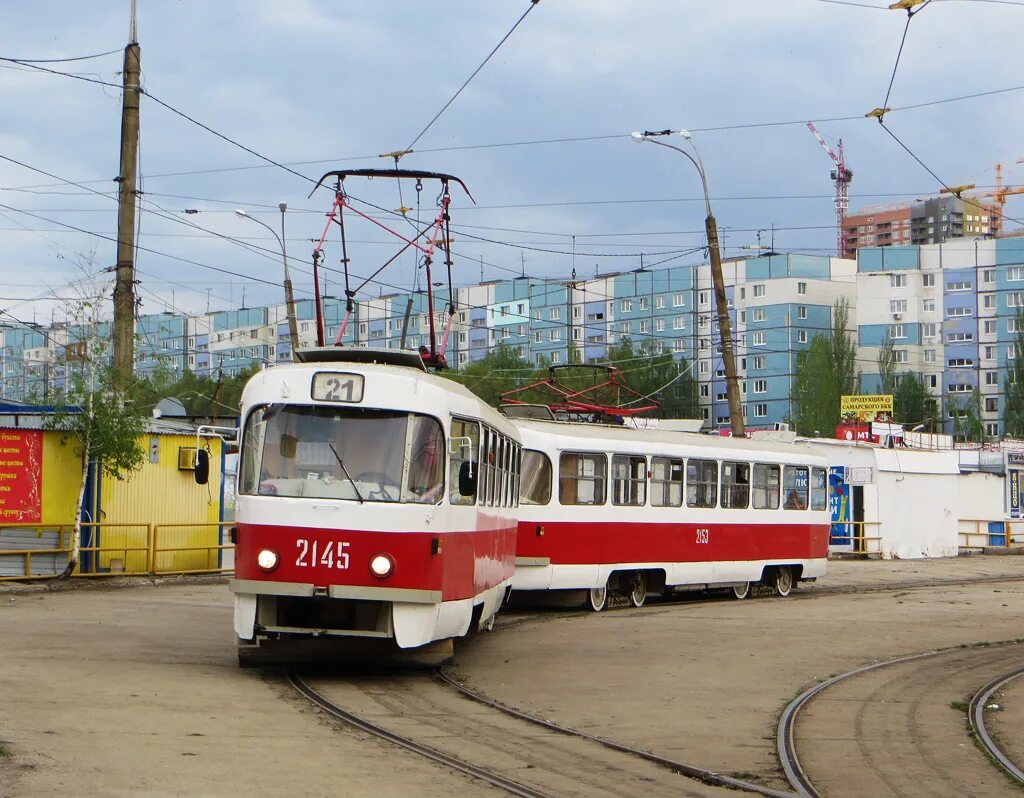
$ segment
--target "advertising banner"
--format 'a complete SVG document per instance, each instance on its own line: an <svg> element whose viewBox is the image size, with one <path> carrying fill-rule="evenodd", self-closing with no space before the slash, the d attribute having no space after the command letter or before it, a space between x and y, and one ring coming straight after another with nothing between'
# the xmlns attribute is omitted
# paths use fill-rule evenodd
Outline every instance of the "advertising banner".
<svg viewBox="0 0 1024 798"><path fill-rule="evenodd" d="M893 413L893 394L885 395L841 395L840 413L844 421L854 421L869 422L877 420L889 420Z"/></svg>
<svg viewBox="0 0 1024 798"><path fill-rule="evenodd" d="M853 546L853 527L849 522L853 519L852 506L852 498L850 486L845 480L845 467L829 467L829 508L831 512L832 524L830 534L830 546Z"/></svg>
<svg viewBox="0 0 1024 798"><path fill-rule="evenodd" d="M41 519L42 475L42 432L27 430L0 430L0 523L39 523Z"/></svg>

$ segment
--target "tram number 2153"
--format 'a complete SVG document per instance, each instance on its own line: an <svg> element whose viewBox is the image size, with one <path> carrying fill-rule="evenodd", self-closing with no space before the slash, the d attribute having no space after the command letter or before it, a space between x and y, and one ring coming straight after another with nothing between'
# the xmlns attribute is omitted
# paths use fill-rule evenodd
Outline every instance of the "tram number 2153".
<svg viewBox="0 0 1024 798"><path fill-rule="evenodd" d="M709 544L709 539L710 533L709 529L705 528L696 528L696 544Z"/></svg>
<svg viewBox="0 0 1024 798"><path fill-rule="evenodd" d="M349 568L349 543L340 541L311 541L301 538L296 540L296 545L298 552L295 564L299 567L314 567L321 566L343 570Z"/></svg>

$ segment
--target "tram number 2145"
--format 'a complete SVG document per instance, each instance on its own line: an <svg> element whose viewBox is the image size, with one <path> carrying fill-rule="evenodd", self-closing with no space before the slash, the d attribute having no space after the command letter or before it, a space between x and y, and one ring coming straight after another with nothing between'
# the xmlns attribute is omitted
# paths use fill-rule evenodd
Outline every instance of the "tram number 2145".
<svg viewBox="0 0 1024 798"><path fill-rule="evenodd" d="M710 533L709 529L705 528L696 528L696 544L709 544L709 539Z"/></svg>
<svg viewBox="0 0 1024 798"><path fill-rule="evenodd" d="M319 541L315 540L297 539L296 546L298 551L295 563L297 567L312 567L323 566L328 568L345 569L349 567L349 554L347 550L350 544L346 542Z"/></svg>

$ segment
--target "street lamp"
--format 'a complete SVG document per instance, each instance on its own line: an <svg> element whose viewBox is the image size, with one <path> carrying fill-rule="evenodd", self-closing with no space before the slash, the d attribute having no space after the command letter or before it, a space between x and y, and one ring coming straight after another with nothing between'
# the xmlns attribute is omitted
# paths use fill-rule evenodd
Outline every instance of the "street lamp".
<svg viewBox="0 0 1024 798"><path fill-rule="evenodd" d="M706 174L701 157L692 139L692 135L687 130L673 131L668 129L661 131L632 132L631 138L638 143L649 142L674 150L687 158L697 170L701 179L706 209L706 231L711 267L711 272L721 339L731 429L734 437L743 437L745 433L744 421L736 368L730 320L723 276L716 220L712 212ZM661 141L657 138L672 135L676 132L691 145L694 155L675 145Z"/></svg>
<svg viewBox="0 0 1024 798"><path fill-rule="evenodd" d="M284 270L284 290L291 345L294 360L294 352L299 348L299 341L295 305L287 258L284 234L284 216L287 209L287 204L283 202L278 205L281 213L281 232L280 236L268 225L255 217L248 215L246 211L238 208L235 212L237 216L254 222L269 230L274 236L280 247L282 254Z"/></svg>

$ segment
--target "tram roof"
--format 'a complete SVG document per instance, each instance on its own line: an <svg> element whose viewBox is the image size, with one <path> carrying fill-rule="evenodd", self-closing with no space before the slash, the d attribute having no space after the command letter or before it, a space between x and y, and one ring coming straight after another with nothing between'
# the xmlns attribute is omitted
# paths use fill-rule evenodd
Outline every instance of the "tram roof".
<svg viewBox="0 0 1024 798"><path fill-rule="evenodd" d="M662 443L710 450L720 457L732 452L735 456L747 455L753 457L759 453L788 454L794 458L815 462L825 459L822 452L803 441L785 442L774 440L739 439L716 435L660 429L641 429L604 424L528 419L514 419L512 423L524 433L524 445L529 446L532 441L528 440L530 433L558 438L557 448L564 449L588 445L598 448L619 448L624 451L629 448L648 454L658 454L652 447Z"/></svg>

